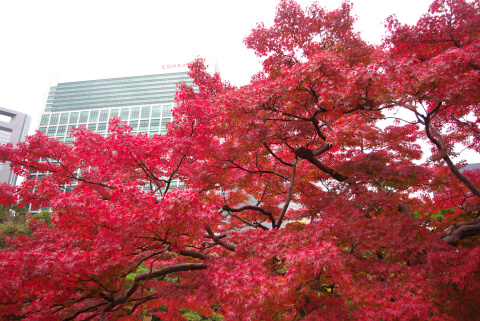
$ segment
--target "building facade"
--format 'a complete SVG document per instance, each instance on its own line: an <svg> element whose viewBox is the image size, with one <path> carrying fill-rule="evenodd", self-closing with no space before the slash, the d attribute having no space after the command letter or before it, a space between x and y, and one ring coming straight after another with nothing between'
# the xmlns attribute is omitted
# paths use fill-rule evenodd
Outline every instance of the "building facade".
<svg viewBox="0 0 480 321"><path fill-rule="evenodd" d="M193 81L184 71L153 75L61 83L50 88L45 109L38 128L42 133L68 143L72 142L72 138L68 136L69 129L73 127L85 127L94 132L104 134L108 133L108 120L118 116L127 122L133 129L132 133L143 133L151 136L166 133L166 124L172 120L171 111L173 106L177 82L184 82L192 86Z"/></svg>
<svg viewBox="0 0 480 321"><path fill-rule="evenodd" d="M175 95L178 82L183 82L194 87L193 81L188 75L185 66L169 65L168 72L162 74L71 82L60 83L50 88L45 108L39 123L38 130L48 136L67 143L72 143L73 138L69 136L69 129L76 127L84 127L91 131L105 135L108 133L108 120L118 116L132 127L132 134L142 133L151 136L158 134L166 134L166 125L172 121L171 109L173 108ZM40 180L45 174L32 171L31 176L37 176ZM183 185L180 181L176 180L171 183L172 188ZM72 186L65 186L66 191ZM142 189L148 189L147 185Z"/></svg>
<svg viewBox="0 0 480 321"><path fill-rule="evenodd" d="M19 142L23 140L28 133L31 120L30 116L16 111L0 107L0 143L3 144L11 143L15 146ZM12 185L16 185L17 177L14 173L10 171L10 167L8 163L0 163L0 183L7 183Z"/></svg>

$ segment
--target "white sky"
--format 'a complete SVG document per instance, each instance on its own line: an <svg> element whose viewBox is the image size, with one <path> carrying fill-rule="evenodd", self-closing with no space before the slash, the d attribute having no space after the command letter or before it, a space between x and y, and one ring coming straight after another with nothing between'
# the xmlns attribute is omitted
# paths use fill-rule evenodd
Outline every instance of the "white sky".
<svg viewBox="0 0 480 321"><path fill-rule="evenodd" d="M32 118L31 133L35 130L44 107L49 86L60 82L140 75L160 73L162 64L185 63L198 56L217 62L222 78L236 85L246 84L252 75L260 70L259 60L243 43L243 39L258 22L264 22L267 27L272 24L277 0L175 0L137 1L107 0L58 1L46 0L0 0L0 106L29 114ZM355 28L361 32L364 39L370 42L379 43L384 32L383 20L394 12L402 23L413 24L428 8L430 0L354 0L354 13L359 17ZM319 0L320 4L330 9L337 8L342 0ZM298 0L303 9L314 0Z"/></svg>
<svg viewBox="0 0 480 321"><path fill-rule="evenodd" d="M185 63L198 56L217 62L222 78L236 85L246 84L252 75L260 70L259 60L243 43L243 39L258 22L264 22L267 27L272 24L278 0L190 0L122 1L92 0L72 1L30 0L0 0L0 106L26 113L32 116L31 134L35 129L44 106L49 86L61 82L108 78L160 73L162 64ZM355 14L359 17L356 27L367 41L379 43L383 34L383 20L395 12L402 22L413 24L421 14L427 11L430 0L353 0ZM341 0L320 0L320 4L332 9L339 7ZM314 0L299 0L299 4L304 8Z"/></svg>

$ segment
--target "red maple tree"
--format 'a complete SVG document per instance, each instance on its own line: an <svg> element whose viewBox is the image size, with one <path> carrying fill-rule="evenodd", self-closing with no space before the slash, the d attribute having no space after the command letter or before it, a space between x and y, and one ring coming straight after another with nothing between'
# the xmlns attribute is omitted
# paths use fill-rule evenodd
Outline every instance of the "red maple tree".
<svg viewBox="0 0 480 321"><path fill-rule="evenodd" d="M461 170L462 163L454 164L456 144L480 152L480 1L436 0L414 26L401 25L393 16L386 21L388 32L381 47L366 44L354 30L350 2L330 13L315 3L304 11L293 1L284 0L279 3L273 27L258 25L244 41L263 61L264 68L245 86L238 88L207 72L201 58L190 64L190 74L199 90L179 83L174 118L165 136L130 135L131 128L118 119L112 120L108 137L79 128L73 131L74 144L68 145L38 133L16 146L0 146L0 155L18 175L27 175L32 170L49 174L41 180L29 179L17 188L2 186L0 200L3 205L52 206L54 220L52 228L31 220L32 235L7 238L10 247L0 252L0 318L16 320L135 320L148 311L165 320L183 320L182 309L192 309L207 317L215 311L228 320L477 320L479 315L480 265L480 172ZM172 179L181 179L186 189L171 188ZM431 145L431 153L425 161L422 143ZM76 183L71 190L64 187Z"/></svg>

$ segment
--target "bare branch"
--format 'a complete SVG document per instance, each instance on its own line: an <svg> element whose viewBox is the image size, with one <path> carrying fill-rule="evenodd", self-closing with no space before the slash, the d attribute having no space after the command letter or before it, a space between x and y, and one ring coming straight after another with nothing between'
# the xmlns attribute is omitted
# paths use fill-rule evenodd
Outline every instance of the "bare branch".
<svg viewBox="0 0 480 321"><path fill-rule="evenodd" d="M275 219L272 213L266 211L260 207L251 205L246 205L239 208L232 208L229 206L224 204L223 209L230 212L241 212L245 210L252 210L257 211L261 213L269 218L272 224L273 229L276 225Z"/></svg>
<svg viewBox="0 0 480 321"><path fill-rule="evenodd" d="M295 155L299 157L300 158L305 159L307 160L318 168L322 171L328 174L338 181L342 182L348 179L349 177L341 174L337 172L333 169L324 164L320 161L314 156L314 150L309 149L307 148L301 147L294 150Z"/></svg>
<svg viewBox="0 0 480 321"><path fill-rule="evenodd" d="M284 165L292 167L293 165L294 164L288 163L284 161L275 154L266 143L263 143L263 144L272 156L273 156L280 162Z"/></svg>
<svg viewBox="0 0 480 321"><path fill-rule="evenodd" d="M207 232L210 237L214 242L231 251L235 251L235 246L228 244L225 242L221 240L216 236L208 225L205 226Z"/></svg>

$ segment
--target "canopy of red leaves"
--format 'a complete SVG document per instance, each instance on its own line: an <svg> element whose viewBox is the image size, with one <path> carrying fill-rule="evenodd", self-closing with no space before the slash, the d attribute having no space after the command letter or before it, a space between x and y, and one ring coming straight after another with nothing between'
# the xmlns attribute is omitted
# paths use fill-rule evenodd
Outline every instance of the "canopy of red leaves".
<svg viewBox="0 0 480 321"><path fill-rule="evenodd" d="M278 6L274 26L258 25L244 41L263 61L264 70L253 77L249 85L237 88L206 72L202 58L190 63L190 74L199 90L179 83L172 121L165 136L131 135L131 128L118 118L111 121L108 137L79 128L73 131L74 142L70 146L38 133L16 147L0 145L0 156L18 174L28 176L31 170L47 174L42 180L31 178L16 187L1 186L0 204L30 204L35 208L50 206L53 211L53 228L32 221L33 235L8 238L9 248L0 251L0 318L34 320L136 320L148 311L166 320L183 320L181 309L195 310L205 317L215 312L230 320L477 320L480 313L480 172L461 171L462 163L453 163L458 144L480 153L480 1L436 0L414 26L401 25L393 16L385 22L388 29L383 45L377 47L365 43L353 29L352 5L347 2L331 13L315 3L304 11L295 1L283 0ZM180 179L186 187L171 189L173 179ZM426 144L432 148L429 156L420 147Z"/></svg>

